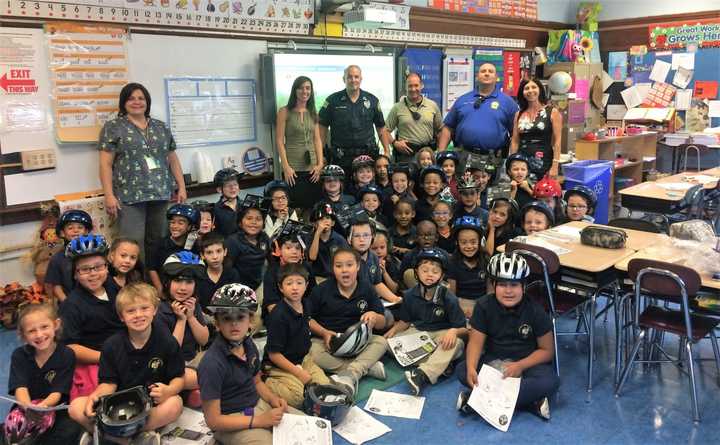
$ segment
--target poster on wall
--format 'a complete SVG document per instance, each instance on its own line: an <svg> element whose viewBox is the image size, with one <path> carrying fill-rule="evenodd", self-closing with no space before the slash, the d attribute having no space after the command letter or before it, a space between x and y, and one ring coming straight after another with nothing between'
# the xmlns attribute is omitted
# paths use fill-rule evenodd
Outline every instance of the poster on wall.
<svg viewBox="0 0 720 445"><path fill-rule="evenodd" d="M448 54L445 60L445 88L444 107L445 111L449 111L452 107L455 101L462 95L472 90L474 85L473 76L473 60L469 51L462 53Z"/></svg>
<svg viewBox="0 0 720 445"><path fill-rule="evenodd" d="M709 19L694 20L690 22L681 21L664 23L652 24L648 26L649 44L651 49L658 50L677 48L684 48L690 43L695 44L699 47L720 47L720 18L711 18Z"/></svg>
<svg viewBox="0 0 720 445"><path fill-rule="evenodd" d="M520 52L508 51L503 52L503 59L504 75L502 91L506 94L514 97L517 96L519 84L522 79L521 67L520 63L521 57Z"/></svg>

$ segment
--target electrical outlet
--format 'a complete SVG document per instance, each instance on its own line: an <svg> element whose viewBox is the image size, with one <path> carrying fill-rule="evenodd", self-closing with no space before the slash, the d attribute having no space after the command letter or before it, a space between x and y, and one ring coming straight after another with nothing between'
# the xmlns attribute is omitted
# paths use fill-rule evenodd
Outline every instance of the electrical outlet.
<svg viewBox="0 0 720 445"><path fill-rule="evenodd" d="M33 150L21 152L22 167L24 171L30 171L55 168L56 166L56 157L53 149L40 149L36 150Z"/></svg>

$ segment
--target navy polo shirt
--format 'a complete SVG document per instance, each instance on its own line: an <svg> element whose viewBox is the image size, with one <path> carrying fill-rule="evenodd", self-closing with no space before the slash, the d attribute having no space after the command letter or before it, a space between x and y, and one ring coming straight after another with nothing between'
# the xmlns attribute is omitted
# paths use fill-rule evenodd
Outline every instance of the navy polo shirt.
<svg viewBox="0 0 720 445"><path fill-rule="evenodd" d="M405 198L411 200L413 204L413 209L415 206L416 198L409 194L409 189L402 193L398 193L390 186L383 190L382 212L385 216L388 221L388 225L394 225L395 222L394 217L394 205L391 198L394 195L398 196L399 200Z"/></svg>
<svg viewBox="0 0 720 445"><path fill-rule="evenodd" d="M238 201L237 209L233 209L225 204L225 199L221 196L220 200L214 204L213 210L215 230L220 233L226 238L239 230L238 223L238 210L240 206Z"/></svg>
<svg viewBox="0 0 720 445"><path fill-rule="evenodd" d="M412 250L411 249L415 248L416 240L416 227L412 225L409 232L403 235L399 234L396 227L394 226L390 228L389 233L394 247L398 247Z"/></svg>
<svg viewBox="0 0 720 445"><path fill-rule="evenodd" d="M358 280L357 287L349 299L340 294L337 283L334 278L330 278L316 287L310 295L306 309L309 316L326 329L336 332L341 333L354 324L360 321L361 314L371 311L381 314L385 313L383 305L372 286L368 283Z"/></svg>
<svg viewBox="0 0 720 445"><path fill-rule="evenodd" d="M99 383L109 383L117 385L118 391L138 386L147 387L152 384L157 383L169 384L173 378L183 377L185 370L185 366L176 340L163 327L153 323L150 336L143 347L138 349L131 343L128 332L124 330L117 333L107 340L102 350L99 364L98 379Z"/></svg>
<svg viewBox="0 0 720 445"><path fill-rule="evenodd" d="M438 237L437 246L441 248L450 254L456 251L456 239L451 229L449 236L446 238L442 236L442 235L438 233Z"/></svg>
<svg viewBox="0 0 720 445"><path fill-rule="evenodd" d="M421 198L416 201L415 206L415 222L416 224L424 220L432 220L433 212L433 205L428 202L425 198Z"/></svg>
<svg viewBox="0 0 720 445"><path fill-rule="evenodd" d="M184 250L184 243L180 246L167 235L158 241L150 252L148 252L148 270L161 271L163 265L166 259L171 255L180 251Z"/></svg>
<svg viewBox="0 0 720 445"><path fill-rule="evenodd" d="M465 216L470 216L478 218L482 222L484 226L487 226L488 219L489 215L489 211L483 208L478 204L472 211L468 212L463 204L459 202L456 206L453 214L455 219L464 217Z"/></svg>
<svg viewBox="0 0 720 445"><path fill-rule="evenodd" d="M268 336L266 345L266 354L264 354L264 360L270 364L269 354L267 352L280 353L293 364L302 364L304 357L308 354L311 344L311 334L309 326L309 315L303 308L303 313L299 313L289 305L285 299L282 299L264 321L268 332Z"/></svg>
<svg viewBox="0 0 720 445"><path fill-rule="evenodd" d="M70 294L75 285L72 260L66 257L64 249L63 250L52 255L48 264L45 280L46 283L54 285L60 285L65 293L66 297Z"/></svg>
<svg viewBox="0 0 720 445"><path fill-rule="evenodd" d="M460 298L473 300L477 299L486 294L486 267L484 261L478 261L478 265L473 268L469 267L463 260L462 254L458 251L450 258L447 276L448 279L452 279L456 281L456 295Z"/></svg>
<svg viewBox="0 0 720 445"><path fill-rule="evenodd" d="M523 189L518 189L517 193L516 194L515 200L517 203L519 208L521 209L527 204L535 200L535 198L525 190ZM521 222L520 221L522 227L522 220Z"/></svg>
<svg viewBox="0 0 720 445"><path fill-rule="evenodd" d="M222 272L217 282L213 282L207 275L201 279L196 280L195 288L199 303L204 310L210 302L212 297L216 291L225 284L240 283L240 276L237 271L231 267L223 267Z"/></svg>
<svg viewBox="0 0 720 445"><path fill-rule="evenodd" d="M107 293L109 301L100 300L81 286L77 286L61 306L60 311L63 329L62 328L63 342L68 345L77 344L96 351L101 351L104 342L114 334L125 327L120 320L116 312L115 303L117 292L117 285L113 286L106 283L104 287ZM113 280L109 276L107 280Z"/></svg>
<svg viewBox="0 0 720 445"><path fill-rule="evenodd" d="M155 320L159 325L159 327L163 327L172 335L177 321L177 317L173 311L169 301L165 300L161 302ZM198 352L199 346L191 330L190 324L186 322L182 345L180 346L183 360L187 362L192 360ZM196 304L194 314L198 322L204 326L206 325L200 304Z"/></svg>
<svg viewBox="0 0 720 445"><path fill-rule="evenodd" d="M347 240L335 231L331 229L330 236L326 242L319 238L318 255L315 261L312 261L312 272L315 277L328 277L333 274L332 257L335 251L341 247L349 247ZM312 242L312 237L305 241L308 248Z"/></svg>
<svg viewBox="0 0 720 445"><path fill-rule="evenodd" d="M358 281L363 281L372 285L380 284L383 280L382 273L379 263L379 258L372 250L368 250L366 259L361 259L360 270L358 274Z"/></svg>
<svg viewBox="0 0 720 445"><path fill-rule="evenodd" d="M257 237L257 243L256 245L249 242L242 231L238 231L225 240L228 251L228 257L232 260L233 266L237 271L240 277L240 283L244 284L256 290L261 284L265 262L270 250L269 238L262 230Z"/></svg>
<svg viewBox="0 0 720 445"><path fill-rule="evenodd" d="M521 229L516 227L510 229L506 229L502 234L495 236L495 241L494 250L493 254L497 253L498 247L505 244L515 237L519 236L523 233Z"/></svg>
<svg viewBox="0 0 720 445"><path fill-rule="evenodd" d="M7 392L13 396L18 388L27 388L31 399L44 399L52 393L56 392L62 395L60 403L68 403L76 361L74 351L62 344L57 344L56 348L42 367L38 367L35 357L35 348L27 345L16 348L12 354Z"/></svg>
<svg viewBox="0 0 720 445"><path fill-rule="evenodd" d="M483 152L494 151L506 147L513 130L514 117L519 108L514 100L503 93L497 87L475 110L474 103L481 96L478 92L472 91L460 96L454 103L444 120L444 124L455 131L453 137L455 146L478 149Z"/></svg>
<svg viewBox="0 0 720 445"><path fill-rule="evenodd" d="M486 363L495 359L507 359L515 361L525 358L538 348L536 340L552 330L552 322L550 317L539 305L524 297L518 305L509 309L501 305L494 294L487 294L478 300L470 320L471 327L487 335L485 346L486 357L482 360Z"/></svg>
<svg viewBox="0 0 720 445"><path fill-rule="evenodd" d="M246 360L242 360L232 353L231 347L222 335L218 335L203 357L198 368L198 378L202 401L220 400L221 414L226 415L237 413L242 413L245 408L251 408L255 406L259 399L254 380L261 367L258 351L250 336L246 338L243 343Z"/></svg>
<svg viewBox="0 0 720 445"><path fill-rule="evenodd" d="M449 289L444 297L439 301L428 300L421 295L419 285L416 286L404 292L403 304L401 305L396 314L397 318L403 321L413 324L418 330L431 331L435 331L453 328L464 328L466 325L466 319L459 305L457 298Z"/></svg>
<svg viewBox="0 0 720 445"><path fill-rule="evenodd" d="M268 308L269 305L278 304L282 299L282 294L279 287L278 276L280 266L278 262L272 261L266 270L263 281L263 291L262 314L263 319L265 319L269 313ZM311 267L309 263L303 262L303 266L308 272L309 278L305 294L306 297L316 285L315 279L311 271Z"/></svg>

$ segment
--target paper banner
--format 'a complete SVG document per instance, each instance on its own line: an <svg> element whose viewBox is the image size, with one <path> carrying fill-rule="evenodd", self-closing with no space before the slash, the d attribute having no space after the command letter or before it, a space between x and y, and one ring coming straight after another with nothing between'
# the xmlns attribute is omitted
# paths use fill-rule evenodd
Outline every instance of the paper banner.
<svg viewBox="0 0 720 445"><path fill-rule="evenodd" d="M649 42L651 49L656 49L681 48L691 44L696 44L701 47L715 47L720 46L720 18L694 20L686 22L681 21L666 23L652 24L648 26Z"/></svg>
<svg viewBox="0 0 720 445"><path fill-rule="evenodd" d="M671 85L661 82L656 82L652 87L643 101L643 105L651 107L658 107L662 108L667 107L672 103L675 94L676 88Z"/></svg>

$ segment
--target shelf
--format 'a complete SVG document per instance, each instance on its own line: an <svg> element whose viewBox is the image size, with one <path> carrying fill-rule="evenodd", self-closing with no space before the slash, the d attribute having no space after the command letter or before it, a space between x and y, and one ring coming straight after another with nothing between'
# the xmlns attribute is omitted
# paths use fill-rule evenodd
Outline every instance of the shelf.
<svg viewBox="0 0 720 445"><path fill-rule="evenodd" d="M642 161L626 161L625 163L619 166L615 166L614 169L617 170L621 170L637 166L642 164Z"/></svg>

